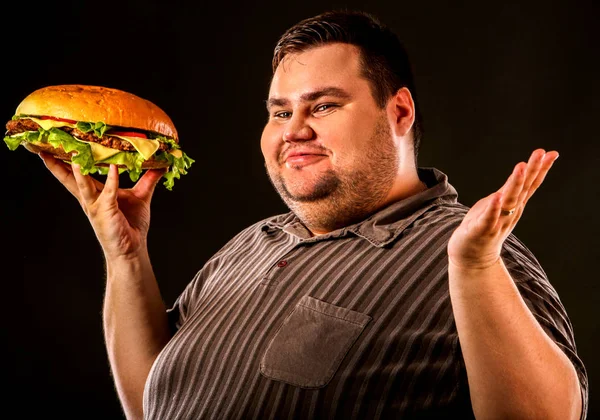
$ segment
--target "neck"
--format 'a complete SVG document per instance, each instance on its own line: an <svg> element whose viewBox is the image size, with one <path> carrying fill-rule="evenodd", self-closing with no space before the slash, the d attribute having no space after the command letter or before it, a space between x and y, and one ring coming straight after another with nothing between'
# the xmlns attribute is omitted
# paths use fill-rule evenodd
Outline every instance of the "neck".
<svg viewBox="0 0 600 420"><path fill-rule="evenodd" d="M427 185L419 179L416 169L414 169L396 177L396 179L386 198L380 208L382 208L394 202L404 199L421 192L427 189Z"/></svg>
<svg viewBox="0 0 600 420"><path fill-rule="evenodd" d="M321 209L318 211L307 211L298 207L294 209L305 225L314 236L325 234L353 223L357 223L391 204L419 193L427 189L427 185L419 179L418 175L416 170L397 176L391 188L383 200L372 202L368 208L359 206L357 201L353 201L351 208L338 203L333 210L331 205L325 206L327 210ZM339 214L345 214L347 217L341 219Z"/></svg>

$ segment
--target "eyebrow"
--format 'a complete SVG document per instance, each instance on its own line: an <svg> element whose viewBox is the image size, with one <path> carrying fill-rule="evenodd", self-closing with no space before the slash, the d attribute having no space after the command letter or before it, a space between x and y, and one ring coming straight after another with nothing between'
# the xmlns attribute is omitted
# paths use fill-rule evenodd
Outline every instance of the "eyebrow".
<svg viewBox="0 0 600 420"><path fill-rule="evenodd" d="M305 102L311 102L316 100L324 96L332 96L341 99L350 99L351 95L346 91L340 88L334 87L327 87L302 94L300 97L300 101ZM285 98L270 97L266 102L267 110L268 110L275 106L284 106L289 105L290 101Z"/></svg>

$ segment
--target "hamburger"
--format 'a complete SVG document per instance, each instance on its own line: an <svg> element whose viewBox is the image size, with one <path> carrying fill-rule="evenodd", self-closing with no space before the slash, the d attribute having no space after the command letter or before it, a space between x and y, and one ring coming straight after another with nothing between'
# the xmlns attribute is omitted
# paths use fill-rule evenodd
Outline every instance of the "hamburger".
<svg viewBox="0 0 600 420"><path fill-rule="evenodd" d="M83 85L55 85L41 88L29 94L18 106L13 117L6 125L5 142L10 150L16 150L20 144L31 152L38 154L42 151L66 162L79 164L83 174L107 174L111 163L117 165L120 173L127 172L133 183L138 180L143 170L166 168L164 185L169 190L173 188L174 180L185 174L194 161L181 150L176 129L168 115L154 103L125 91L106 87Z"/></svg>

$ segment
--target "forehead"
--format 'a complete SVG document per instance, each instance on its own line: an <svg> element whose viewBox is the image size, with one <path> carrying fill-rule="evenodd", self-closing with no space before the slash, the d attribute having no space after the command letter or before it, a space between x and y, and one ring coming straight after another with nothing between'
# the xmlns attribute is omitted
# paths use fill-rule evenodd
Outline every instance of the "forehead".
<svg viewBox="0 0 600 420"><path fill-rule="evenodd" d="M369 86L367 81L360 76L360 53L358 47L349 44L335 43L311 48L303 52L286 55L277 68L272 80L269 93L269 97L285 97L294 98L308 91L328 86L338 87L350 91Z"/></svg>

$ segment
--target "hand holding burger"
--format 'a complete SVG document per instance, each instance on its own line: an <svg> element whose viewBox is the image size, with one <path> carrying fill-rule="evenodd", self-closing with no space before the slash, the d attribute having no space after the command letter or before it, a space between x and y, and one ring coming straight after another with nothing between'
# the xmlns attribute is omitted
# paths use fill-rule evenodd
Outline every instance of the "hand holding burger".
<svg viewBox="0 0 600 420"><path fill-rule="evenodd" d="M194 161L181 150L177 132L173 123L167 114L153 103L130 93L106 87L82 85L58 85L41 88L28 95L18 106L12 120L6 124L7 132L4 139L10 150L15 150L20 144L33 153L47 153L65 162L78 164L82 175L97 173L107 174L109 166L113 164L119 168L119 172L128 171L131 181L137 181L143 170L166 168L164 186L171 191L175 179L186 173Z"/></svg>

